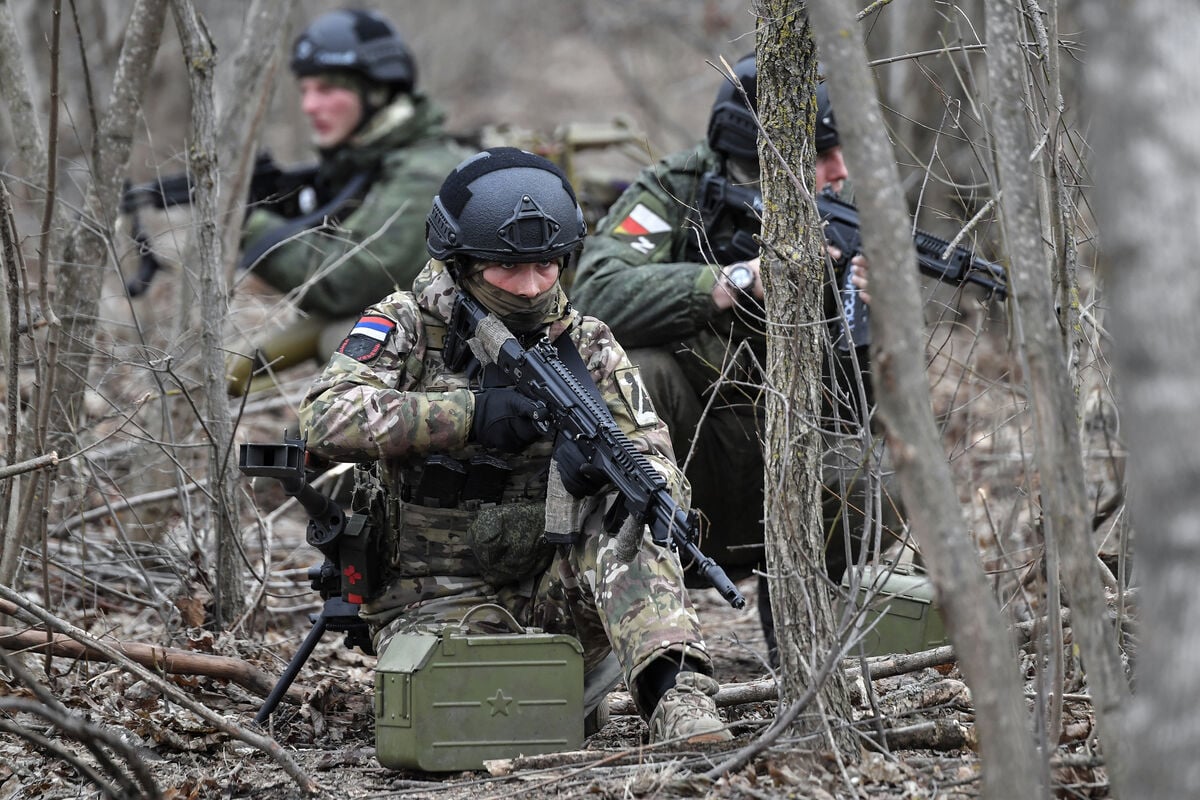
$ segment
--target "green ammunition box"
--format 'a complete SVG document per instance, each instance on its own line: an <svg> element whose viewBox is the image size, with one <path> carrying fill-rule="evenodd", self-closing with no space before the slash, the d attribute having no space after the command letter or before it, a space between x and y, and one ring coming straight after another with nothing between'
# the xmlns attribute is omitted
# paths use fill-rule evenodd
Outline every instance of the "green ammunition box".
<svg viewBox="0 0 1200 800"><path fill-rule="evenodd" d="M432 772L482 769L484 760L557 752L580 747L584 737L582 646L575 638L531 629L505 634L470 633L457 625L448 625L438 634L402 634L394 637L378 660L375 683L376 756L383 766Z"/></svg>
<svg viewBox="0 0 1200 800"><path fill-rule="evenodd" d="M919 652L949 643L941 615L934 603L934 588L928 576L907 564L894 566L868 566L854 570L860 577L856 601L860 608L866 607L864 628L870 628L863 638L863 646L868 656ZM849 593L851 586L851 571L847 570L842 583L843 593Z"/></svg>

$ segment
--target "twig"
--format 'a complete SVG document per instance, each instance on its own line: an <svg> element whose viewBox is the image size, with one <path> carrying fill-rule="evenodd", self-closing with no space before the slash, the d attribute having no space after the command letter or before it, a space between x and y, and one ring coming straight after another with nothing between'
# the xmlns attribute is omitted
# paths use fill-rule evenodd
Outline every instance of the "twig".
<svg viewBox="0 0 1200 800"><path fill-rule="evenodd" d="M22 473L36 470L48 466L56 466L59 462L59 458L56 450L52 452L21 462L0 467L0 480L6 479Z"/></svg>
<svg viewBox="0 0 1200 800"><path fill-rule="evenodd" d="M65 747L50 739L13 722L6 718L0 716L0 731L6 731L31 743L75 768L84 778L93 784L108 798L118 798L122 797L100 773Z"/></svg>
<svg viewBox="0 0 1200 800"><path fill-rule="evenodd" d="M277 742L233 722L193 699L174 685L132 660L117 649L63 620L4 585L0 585L0 597L35 616L51 629L64 633L76 641L103 654L112 662L172 698L175 703L199 716L229 735L265 752L279 764L304 792L313 793L319 791L319 785L302 770Z"/></svg>
<svg viewBox="0 0 1200 800"><path fill-rule="evenodd" d="M63 520L53 531L54 536L73 530L75 526L106 517L112 516L121 511L144 505L171 499L178 496L180 492L192 492L207 489L207 481L193 481L183 486L170 488L148 492L114 502L109 502ZM0 473L0 478L5 477Z"/></svg>
<svg viewBox="0 0 1200 800"><path fill-rule="evenodd" d="M119 735L113 735L106 728L91 725L86 720L72 714L48 689L40 685L18 660L0 653L0 658L8 669L37 696L43 706L32 711L48 719L61 730L84 744L93 754L99 763L129 789L128 797L147 797L157 799L160 795L157 785L138 753ZM130 782L119 767L100 746L101 743L125 759L140 786L129 786ZM22 699L14 699L4 704L9 709L22 710L19 704L29 702Z"/></svg>

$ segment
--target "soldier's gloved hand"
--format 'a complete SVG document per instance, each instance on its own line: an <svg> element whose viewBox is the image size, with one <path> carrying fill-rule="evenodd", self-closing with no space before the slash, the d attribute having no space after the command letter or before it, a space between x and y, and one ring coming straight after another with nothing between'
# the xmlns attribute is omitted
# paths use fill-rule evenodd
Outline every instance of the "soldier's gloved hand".
<svg viewBox="0 0 1200 800"><path fill-rule="evenodd" d="M523 395L514 388L491 388L476 393L471 439L488 448L513 453L521 452L529 445L543 437L543 432L535 425L534 416L541 406Z"/></svg>
<svg viewBox="0 0 1200 800"><path fill-rule="evenodd" d="M578 499L601 493L610 483L603 471L589 462L576 442L561 435L557 440L553 457L557 463L564 488L574 497Z"/></svg>

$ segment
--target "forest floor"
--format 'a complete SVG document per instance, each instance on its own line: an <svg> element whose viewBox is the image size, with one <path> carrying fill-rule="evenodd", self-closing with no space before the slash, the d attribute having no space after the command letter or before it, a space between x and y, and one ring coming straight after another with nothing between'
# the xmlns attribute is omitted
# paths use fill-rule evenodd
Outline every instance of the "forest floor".
<svg viewBox="0 0 1200 800"><path fill-rule="evenodd" d="M929 666L904 669L872 681L873 697L864 698L861 680L855 681L854 726L863 744L860 763L841 763L829 752L791 736L764 737L779 707L768 692L722 708L737 737L725 745L649 747L646 725L631 712L621 686L610 700L616 713L576 751L488 764L490 769L446 774L382 768L375 758L373 706L374 658L343 646L341 634L327 633L296 679L304 702L284 701L263 729L252 723L263 697L234 682L195 675L166 676L176 688L221 716L229 725L271 736L285 755L277 756L196 715L151 684L103 662L57 658L48 665L44 657L27 655L24 665L86 728L73 733L13 704L33 699L29 689L14 678L0 681L6 733L0 734L0 799L153 796L139 789L102 795L67 762L97 763L86 749L98 741L88 730L118 734L131 749L124 756L110 748L109 768L97 770L117 787L141 768L166 799L247 798L274 800L312 796L301 787L307 783L316 796L341 799L394 797L481 800L522 797L919 798L970 798L980 795L980 761L974 749L974 705L952 658L930 651ZM756 580L741 582L748 608L734 611L712 591L693 592L724 691L759 686L770 677L756 611ZM316 603L303 603L273 616L262 633L235 637L191 629L182 637L182 647L250 662L274 678L307 632L307 613L318 610ZM1066 696L1061 739L1052 763L1054 792L1061 797L1108 797L1102 759L1097 757L1089 700L1083 690ZM75 622L114 638L156 639L130 633L153 625L153 614L129 615L105 603L109 611ZM43 737L58 753L33 745L28 735L13 736L14 726ZM703 774L717 764L726 764L722 776L709 780ZM1022 653L1033 697L1031 653ZM281 762L284 756L295 765L290 773Z"/></svg>

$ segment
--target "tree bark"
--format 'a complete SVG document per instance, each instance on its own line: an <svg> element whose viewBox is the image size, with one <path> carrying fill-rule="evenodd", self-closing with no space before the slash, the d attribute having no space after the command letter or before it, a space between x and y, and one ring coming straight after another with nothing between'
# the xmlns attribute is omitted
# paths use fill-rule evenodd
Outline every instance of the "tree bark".
<svg viewBox="0 0 1200 800"><path fill-rule="evenodd" d="M925 372L923 322L910 218L906 211L898 172L881 115L860 32L851 8L838 0L811 0L809 9L820 46L847 166L856 183L864 252L871 258L872 329L871 354L879 411L912 529L937 589L938 603L976 701L979 738L984 764L984 795L990 798L1026 798L1045 796L1029 766L1037 762L1017 672L1014 643L969 537L963 535L966 525L932 413L929 386Z"/></svg>
<svg viewBox="0 0 1200 800"><path fill-rule="evenodd" d="M1022 48L1021 3L1009 0L986 4L989 82L992 99L989 110L989 129L993 138L999 183L1002 235L1010 261L1010 311L1030 389L1044 534L1048 550L1061 553L1061 576L1073 613L1073 625L1093 697L1099 735L1114 786L1123 786L1125 738L1121 720L1129 693L1113 631L1105 623L1104 585L1091 537L1077 410L1061 333L1050 294L1051 255L1042 244L1038 196L1028 164L1034 148L1022 104L1012 100L1025 97L1025 70Z"/></svg>
<svg viewBox="0 0 1200 800"><path fill-rule="evenodd" d="M215 626L223 630L241 614L246 598L243 577L243 551L239 528L236 461L233 457L233 426L226 389L223 349L224 331L228 308L221 239L217 230L217 215L220 208L216 117L213 95L214 70L216 65L215 47L191 0L171 0L172 13L180 36L191 89L192 121L189 149L189 169L196 191L192 206L196 218L194 236L198 258L201 321L200 347L203 369L204 426L209 446L208 468L210 491L210 532L216 543Z"/></svg>
<svg viewBox="0 0 1200 800"><path fill-rule="evenodd" d="M227 274L236 262L227 256L238 253L244 213L245 199L253 170L258 140L270 101L271 92L284 48L283 43L290 29L287 23L293 0L253 0L246 12L245 33L233 60L232 81L235 85L225 96L231 99L220 113L219 163L227 166L230 178L226 183L230 189L221 202L222 238L222 251L227 257Z"/></svg>
<svg viewBox="0 0 1200 800"><path fill-rule="evenodd" d="M757 4L758 100L762 129L759 143L764 213L762 270L766 298L767 334L765 464L766 553L782 678L782 707L796 702L824 671L829 675L817 695L820 713L799 716L793 726L801 735L820 734L846 761L858 761L859 745L844 721L851 718L849 691L841 670L825 668L841 659L841 647L833 607L834 598L824 573L824 534L821 513L822 442L815 420L819 419L823 325L812 323L823 318L824 242L813 201L816 55L803 4L789 0L763 0Z"/></svg>
<svg viewBox="0 0 1200 800"><path fill-rule="evenodd" d="M1102 234L1102 273L1111 305L1110 328L1123 431L1130 453L1130 511L1138 536L1138 574L1143 577L1141 646L1136 665L1137 684L1120 737L1129 745L1127 768L1112 777L1118 795L1125 798L1200 797L1200 724L1193 699L1200 695L1196 655L1200 648L1200 525L1197 521L1196 488L1200 483L1200 431L1194 423L1200 371L1194 348L1200 339L1200 275L1195 268L1200 239L1195 210L1200 207L1200 144L1194 133L1200 124L1200 84L1195 69L1195 47L1200 35L1200 10L1196 5L1154 0L1126 3L1109 0L1085 5L1088 29L1097 33L1088 62L1085 104L1104 123L1093 130L1096 211ZM1101 732L1107 762L1112 759L1105 730L1114 723L1110 717Z"/></svg>
<svg viewBox="0 0 1200 800"><path fill-rule="evenodd" d="M7 0L0 0L0 95L8 112L11 127L20 159L24 162L26 174L32 176L43 176L46 172L46 149L33 98L30 92L30 82L24 67L23 50Z"/></svg>

